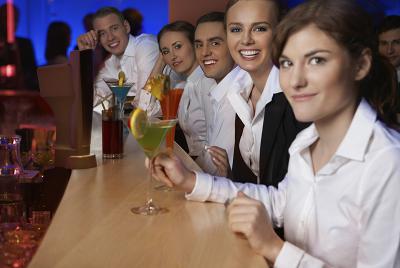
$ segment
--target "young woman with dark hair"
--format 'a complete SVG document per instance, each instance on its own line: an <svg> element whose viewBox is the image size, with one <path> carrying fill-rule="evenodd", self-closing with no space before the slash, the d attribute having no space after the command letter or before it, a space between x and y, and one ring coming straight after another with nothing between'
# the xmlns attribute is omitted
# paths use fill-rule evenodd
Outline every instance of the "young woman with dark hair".
<svg viewBox="0 0 400 268"><path fill-rule="evenodd" d="M270 186L234 183L230 180L192 172L185 168L179 160L167 153L156 158L153 166L156 178L187 193L186 198L191 200L220 202L224 203L234 197L228 208L229 225L233 232L243 234L253 249L276 267L400 267L400 198L398 192L400 188L400 136L395 118L396 104L392 99L397 99L394 77L380 57L368 17L364 11L351 0L310 0L294 8L278 26L274 40L273 58L280 68L280 83L298 121L313 121L311 126L299 133L289 149L290 157L287 175L277 188ZM285 242L273 232L272 225L285 227Z"/></svg>
<svg viewBox="0 0 400 268"><path fill-rule="evenodd" d="M200 80L207 79L197 62L194 47L194 39L195 27L187 21L176 21L164 26L159 32L157 36L160 52L159 57L154 67L151 75L155 75L161 73L166 73L170 75L172 88L184 88L178 110L179 125L183 132L185 138L181 137L179 127L176 133L176 141L187 150L190 156L197 157L203 149L206 143L206 125L204 112L202 107L200 87L197 86ZM208 79L210 85L212 80Z"/></svg>

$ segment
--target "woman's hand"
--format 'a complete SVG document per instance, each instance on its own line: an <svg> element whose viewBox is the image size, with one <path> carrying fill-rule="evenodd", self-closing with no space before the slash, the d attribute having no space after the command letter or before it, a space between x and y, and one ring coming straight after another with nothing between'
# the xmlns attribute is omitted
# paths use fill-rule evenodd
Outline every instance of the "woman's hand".
<svg viewBox="0 0 400 268"><path fill-rule="evenodd" d="M240 191L237 196L229 206L228 208L229 226L233 232L243 234L247 239L251 247L259 254L265 257L270 262L274 263L284 243L274 231L267 210L261 202L248 197Z"/></svg>
<svg viewBox="0 0 400 268"><path fill-rule="evenodd" d="M216 174L217 176L226 177L231 177L231 169L227 153L225 149L215 146L206 146L206 149L208 153L210 153L213 162L217 169L217 173Z"/></svg>
<svg viewBox="0 0 400 268"><path fill-rule="evenodd" d="M195 185L196 180L196 176L194 172L188 169L175 154L171 151L159 153L153 160L152 167L152 174L155 179L165 184L170 187L173 187L179 190L186 192L192 192ZM146 166L148 167L150 162L146 158Z"/></svg>

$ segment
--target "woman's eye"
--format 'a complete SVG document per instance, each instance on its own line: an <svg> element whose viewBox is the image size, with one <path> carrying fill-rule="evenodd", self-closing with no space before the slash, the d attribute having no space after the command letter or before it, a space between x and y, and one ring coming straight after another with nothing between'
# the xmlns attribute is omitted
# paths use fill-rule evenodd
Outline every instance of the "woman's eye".
<svg viewBox="0 0 400 268"><path fill-rule="evenodd" d="M179 49L183 46L181 44L177 44L173 47L176 49Z"/></svg>
<svg viewBox="0 0 400 268"><path fill-rule="evenodd" d="M258 26L254 28L254 31L259 32L266 32L267 31L267 27L263 26Z"/></svg>
<svg viewBox="0 0 400 268"><path fill-rule="evenodd" d="M325 62L325 59L324 59L320 57L314 57L310 59L310 64L315 65L321 64Z"/></svg>
<svg viewBox="0 0 400 268"><path fill-rule="evenodd" d="M169 52L170 51L164 50L162 52L163 55L167 55Z"/></svg>
<svg viewBox="0 0 400 268"><path fill-rule="evenodd" d="M239 32L242 30L238 27L231 27L230 30L230 32L235 33Z"/></svg>
<svg viewBox="0 0 400 268"><path fill-rule="evenodd" d="M288 60L280 60L279 63L281 68L288 68L293 64Z"/></svg>

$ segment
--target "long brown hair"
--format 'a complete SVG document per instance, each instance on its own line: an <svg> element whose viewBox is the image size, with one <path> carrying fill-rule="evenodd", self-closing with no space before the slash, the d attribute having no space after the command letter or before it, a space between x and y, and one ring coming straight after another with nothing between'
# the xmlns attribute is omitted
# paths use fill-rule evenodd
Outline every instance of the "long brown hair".
<svg viewBox="0 0 400 268"><path fill-rule="evenodd" d="M300 30L311 24L314 25L331 37L339 44L350 53L351 57L358 59L363 51L367 48L371 50L372 58L372 65L369 73L359 84L360 97L364 97L377 112L379 119L388 125L394 127L398 126L396 115L398 98L397 93L397 84L395 71L388 61L379 55L378 51L376 33L375 35L370 16L359 6L354 1L348 0L309 0L293 9L286 15L278 26L275 32L272 51L272 58L275 65L279 66L279 59L289 37Z"/></svg>

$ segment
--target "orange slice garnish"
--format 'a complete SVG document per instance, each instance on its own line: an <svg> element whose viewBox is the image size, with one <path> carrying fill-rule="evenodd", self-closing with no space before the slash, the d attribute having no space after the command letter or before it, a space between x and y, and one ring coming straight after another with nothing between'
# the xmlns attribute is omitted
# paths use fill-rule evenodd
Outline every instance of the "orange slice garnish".
<svg viewBox="0 0 400 268"><path fill-rule="evenodd" d="M128 126L130 129L133 136L137 139L142 138L144 135L146 129L147 121L148 121L146 112L143 110L138 108L134 110L134 111L131 115L128 121Z"/></svg>

